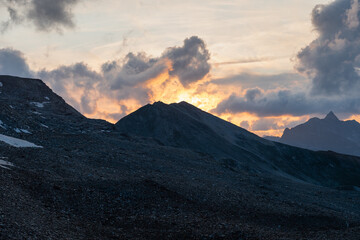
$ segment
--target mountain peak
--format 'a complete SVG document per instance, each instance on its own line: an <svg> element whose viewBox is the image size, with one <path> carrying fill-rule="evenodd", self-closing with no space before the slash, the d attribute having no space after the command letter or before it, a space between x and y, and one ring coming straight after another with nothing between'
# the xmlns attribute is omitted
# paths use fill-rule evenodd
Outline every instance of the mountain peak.
<svg viewBox="0 0 360 240"><path fill-rule="evenodd" d="M152 104L152 105L157 106L159 106L168 105L166 104L161 101L157 101Z"/></svg>
<svg viewBox="0 0 360 240"><path fill-rule="evenodd" d="M339 121L339 119L337 117L333 112L334 111L330 111L324 119L327 120L335 121Z"/></svg>

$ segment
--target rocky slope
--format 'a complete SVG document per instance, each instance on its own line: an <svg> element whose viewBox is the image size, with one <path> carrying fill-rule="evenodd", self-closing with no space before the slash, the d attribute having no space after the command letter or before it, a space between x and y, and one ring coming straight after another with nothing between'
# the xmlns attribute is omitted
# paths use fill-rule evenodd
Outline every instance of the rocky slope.
<svg viewBox="0 0 360 240"><path fill-rule="evenodd" d="M235 170L241 169L256 172L265 172L283 176L321 185L334 187L353 186L359 186L360 178L360 167L358 159L333 153L315 152L280 144L265 140L243 129L203 111L185 102L167 105L161 102L149 104L120 120L116 125L118 131L132 135L154 138L164 145L184 148L206 153L215 158L222 164Z"/></svg>
<svg viewBox="0 0 360 240"><path fill-rule="evenodd" d="M6 128L0 133L30 141L43 148L19 148L0 142L0 239L243 239L247 240L262 239L358 239L360 232L360 193L357 188L332 188L311 184L267 171L234 167L231 161L226 164L217 156L183 147L175 147L154 138L142 137L122 133L106 122L87 119L67 105L62 99L50 91L41 81L6 77L2 76L1 105L1 118ZM308 162L301 158L307 169L327 168L328 162L341 165L350 159L331 153L322 153L323 157L307 166ZM211 120L211 127L218 126L211 136L217 137L221 135L227 142L235 143L230 132L224 135L224 129L235 128L218 120ZM252 143L257 142L257 136L239 129L235 132ZM298 151L302 154L304 150L263 142L258 146L283 147L292 153ZM15 128L27 130L32 133L16 132ZM37 87L41 88L37 96L32 95ZM37 104L33 106L30 102L44 103L44 108ZM234 145L237 151L246 148ZM18 87L10 88L10 83ZM192 108L195 114L199 110ZM228 153L225 147L222 151Z"/></svg>
<svg viewBox="0 0 360 240"><path fill-rule="evenodd" d="M22 135L29 136L36 134L52 132L71 133L77 133L87 131L104 131L112 129L112 125L102 120L91 120L86 118L69 105L59 96L53 93L51 89L46 86L41 80L20 78L9 76L0 76L0 133L16 136Z"/></svg>

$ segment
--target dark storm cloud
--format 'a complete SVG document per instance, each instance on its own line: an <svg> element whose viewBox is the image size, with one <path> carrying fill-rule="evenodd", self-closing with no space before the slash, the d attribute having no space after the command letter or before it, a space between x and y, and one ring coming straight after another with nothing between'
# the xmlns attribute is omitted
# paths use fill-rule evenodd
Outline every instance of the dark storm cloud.
<svg viewBox="0 0 360 240"><path fill-rule="evenodd" d="M6 7L9 14L9 19L1 23L1 31L4 32L12 26L25 22L29 22L33 23L38 30L43 31L50 31L55 30L60 32L64 28L73 28L75 24L74 25L72 9L80 0L11 0L4 0L0 5L0 7Z"/></svg>
<svg viewBox="0 0 360 240"><path fill-rule="evenodd" d="M358 0L338 0L326 5L317 5L312 12L312 24L320 36L312 42L306 47L299 52L297 56L298 62L296 67L299 72L305 73L312 78L312 92L315 94L346 94L360 88L360 80L358 68L360 67L360 38L359 9Z"/></svg>
<svg viewBox="0 0 360 240"><path fill-rule="evenodd" d="M0 49L0 74L3 75L12 75L24 77L30 77L33 75L30 70L25 58L21 52L10 48L6 48L4 49Z"/></svg>
<svg viewBox="0 0 360 240"><path fill-rule="evenodd" d="M172 66L173 70L169 71L170 75L177 76L182 84L186 87L191 83L199 80L206 76L210 72L211 66L209 62L210 58L210 54L208 50L204 41L197 36L193 36L184 40L184 45L181 47L175 47L169 48L164 52L163 57L169 58L173 64Z"/></svg>
<svg viewBox="0 0 360 240"><path fill-rule="evenodd" d="M311 97L304 93L295 93L288 90L271 91L267 93L258 89L248 89L244 96L238 96L234 94L220 103L218 105L212 112L220 114L223 113L236 113L249 112L261 117L288 115L299 116L311 114L323 114L332 110L338 113L347 114L360 114L360 97L334 97L330 98L324 97Z"/></svg>

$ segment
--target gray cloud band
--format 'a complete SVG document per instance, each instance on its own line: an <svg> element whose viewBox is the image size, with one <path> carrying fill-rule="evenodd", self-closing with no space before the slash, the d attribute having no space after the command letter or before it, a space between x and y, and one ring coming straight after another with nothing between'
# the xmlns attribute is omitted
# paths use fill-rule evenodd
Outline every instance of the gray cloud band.
<svg viewBox="0 0 360 240"><path fill-rule="evenodd" d="M289 115L300 116L310 114L322 114L331 110L333 110L339 113L350 115L353 114L360 114L360 97L343 97L339 96L337 97L309 96L303 92L297 93L287 90L272 91L267 93L264 92L260 89L256 88L247 90L244 97L241 97L234 94L220 103L218 105L213 111L215 113L223 113L227 112L232 113L247 112L255 114L261 117Z"/></svg>

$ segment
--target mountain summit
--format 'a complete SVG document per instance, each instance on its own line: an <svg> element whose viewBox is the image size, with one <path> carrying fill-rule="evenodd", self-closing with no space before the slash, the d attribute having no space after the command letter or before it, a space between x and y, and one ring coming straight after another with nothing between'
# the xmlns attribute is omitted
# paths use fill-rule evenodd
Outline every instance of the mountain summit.
<svg viewBox="0 0 360 240"><path fill-rule="evenodd" d="M333 111L330 111L326 116L324 119L330 121L339 121L339 120L335 114L334 115Z"/></svg>
<svg viewBox="0 0 360 240"><path fill-rule="evenodd" d="M315 150L329 150L345 154L360 156L360 125L356 120L346 121L342 121L337 118L335 114L331 111L324 119L314 118L303 124L297 126L291 129L286 129L279 141L280 142L294 146Z"/></svg>

